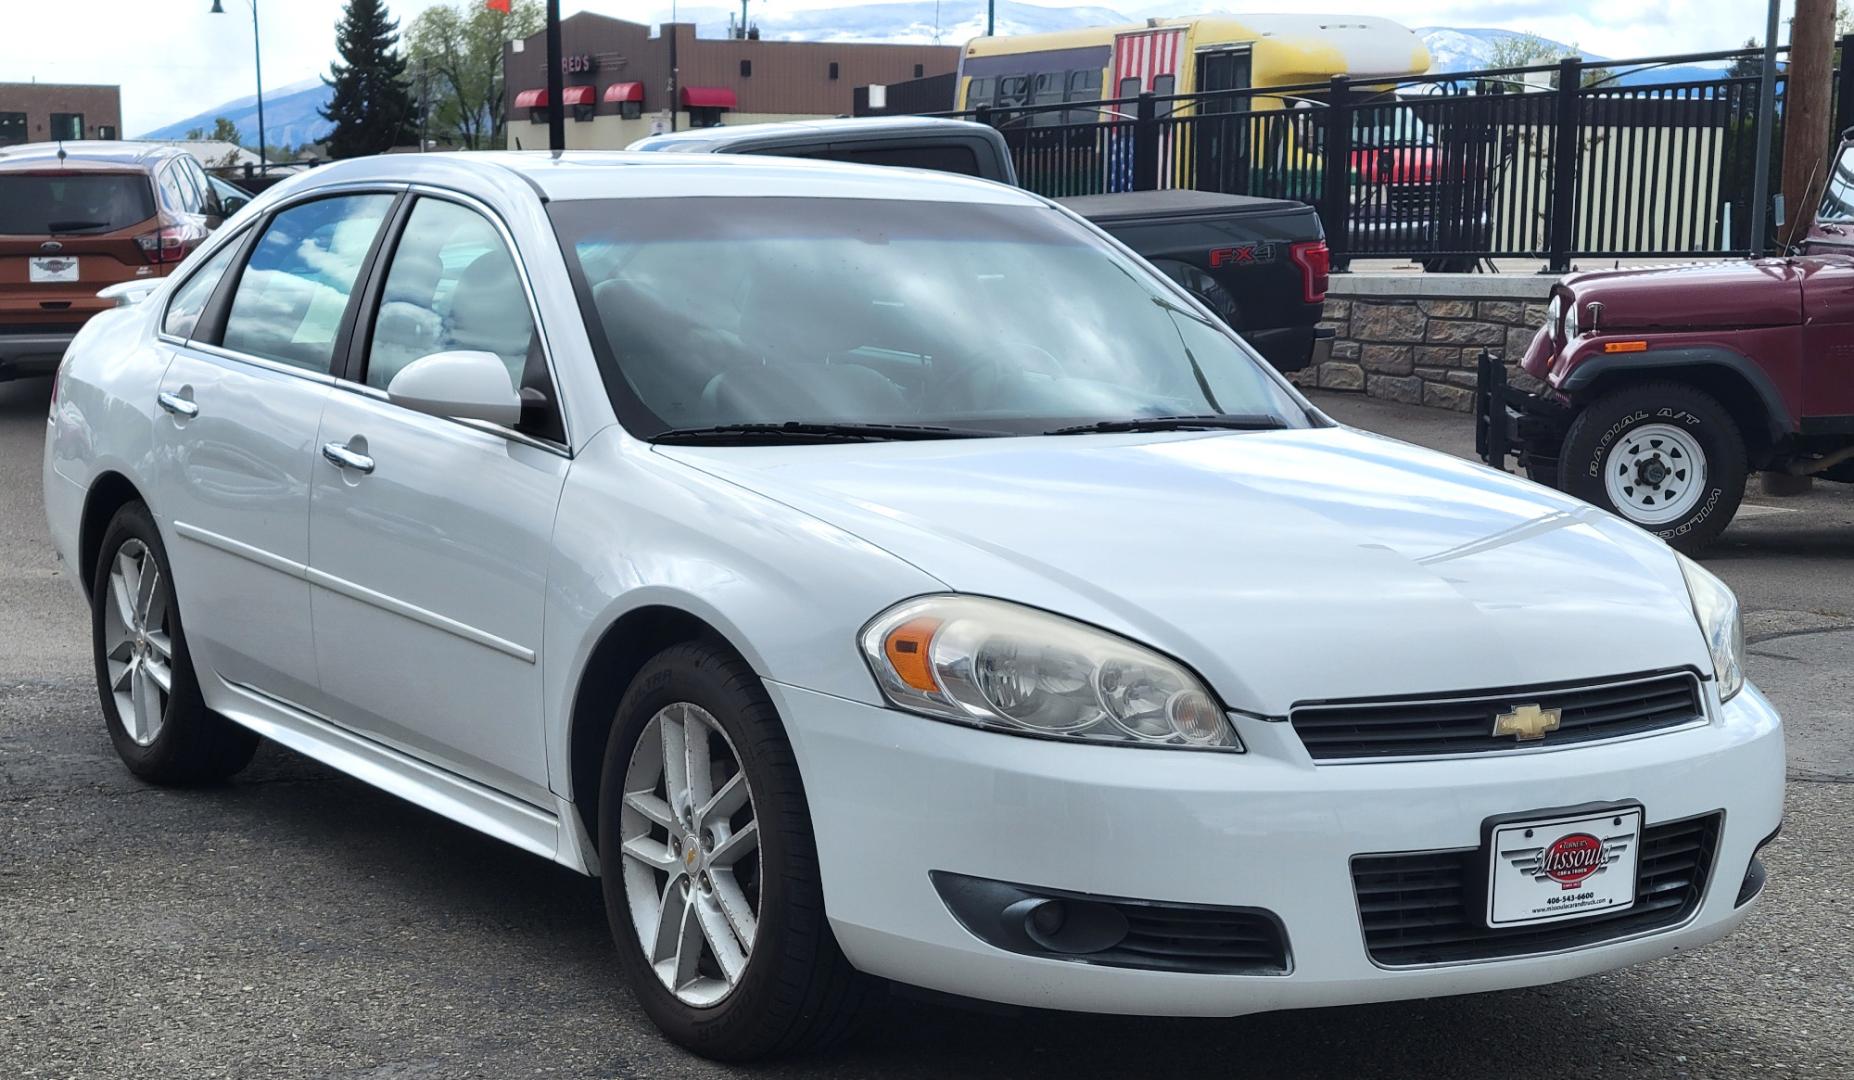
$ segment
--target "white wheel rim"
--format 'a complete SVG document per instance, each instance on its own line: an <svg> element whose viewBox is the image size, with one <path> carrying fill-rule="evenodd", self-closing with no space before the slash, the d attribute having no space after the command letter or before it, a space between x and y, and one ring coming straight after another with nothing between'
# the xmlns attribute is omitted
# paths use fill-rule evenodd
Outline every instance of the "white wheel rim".
<svg viewBox="0 0 1854 1080"><path fill-rule="evenodd" d="M130 538L118 548L110 569L103 614L104 663L119 723L135 744L148 747L160 735L172 681L172 649L166 596L157 562L143 542Z"/></svg>
<svg viewBox="0 0 1854 1080"><path fill-rule="evenodd" d="M1619 438L1604 460L1605 488L1611 504L1632 521L1646 525L1663 525L1686 518L1699 504L1707 484L1707 465L1704 452L1696 438L1681 428L1657 422L1632 429Z"/></svg>
<svg viewBox="0 0 1854 1080"><path fill-rule="evenodd" d="M624 886L633 924L645 957L661 981L683 1003L697 1007L715 1006L737 986L748 962L757 931L761 880L757 820L751 791L731 741L711 714L689 702L665 706L651 719L633 749L626 773L620 827Z"/></svg>

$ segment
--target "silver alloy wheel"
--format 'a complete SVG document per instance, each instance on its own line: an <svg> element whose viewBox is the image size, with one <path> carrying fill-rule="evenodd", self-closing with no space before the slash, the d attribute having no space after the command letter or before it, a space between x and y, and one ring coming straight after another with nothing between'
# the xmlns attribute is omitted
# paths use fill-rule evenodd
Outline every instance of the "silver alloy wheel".
<svg viewBox="0 0 1854 1080"><path fill-rule="evenodd" d="M696 704L681 702L665 706L650 720L632 751L625 777L620 824L624 886L633 924L645 957L665 986L684 1004L702 1008L718 1004L740 982L756 937L761 889L759 837L752 794L735 748L714 717Z"/></svg>
<svg viewBox="0 0 1854 1080"><path fill-rule="evenodd" d="M172 649L167 606L158 563L144 542L130 537L118 548L108 579L103 616L103 636L109 684L122 728L137 745L149 746L160 734L172 680Z"/></svg>
<svg viewBox="0 0 1854 1080"><path fill-rule="evenodd" d="M1612 505L1631 521L1645 525L1660 525L1685 519L1698 504L1707 486L1707 465L1703 448L1690 433L1673 425L1657 423L1634 428L1621 436L1604 460L1605 488Z"/></svg>

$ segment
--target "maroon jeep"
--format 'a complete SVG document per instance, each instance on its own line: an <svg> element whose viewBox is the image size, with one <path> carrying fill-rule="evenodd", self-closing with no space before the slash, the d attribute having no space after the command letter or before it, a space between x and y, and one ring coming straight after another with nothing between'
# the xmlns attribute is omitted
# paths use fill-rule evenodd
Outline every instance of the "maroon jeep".
<svg viewBox="0 0 1854 1080"><path fill-rule="evenodd" d="M1763 470L1854 483L1854 141L1844 143L1817 221L1793 256L1736 262L1575 273L1553 285L1547 317L1520 364L1524 372L1545 385L1535 394L1509 385L1504 364L1483 354L1476 398L1477 452L1498 469L1514 455L1530 477L1616 513L1688 551L1718 537L1740 506L1749 470Z"/></svg>

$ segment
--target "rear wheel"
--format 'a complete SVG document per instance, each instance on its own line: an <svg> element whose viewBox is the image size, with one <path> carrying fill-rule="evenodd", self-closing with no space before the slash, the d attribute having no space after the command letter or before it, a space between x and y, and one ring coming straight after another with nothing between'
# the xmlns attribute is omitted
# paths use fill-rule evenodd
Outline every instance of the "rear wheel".
<svg viewBox="0 0 1854 1080"><path fill-rule="evenodd" d="M651 1018L672 1040L695 1053L723 1060L742 1060L819 1047L847 1033L861 1008L868 981L849 967L825 921L816 851L805 797L789 742L769 699L748 665L713 645L689 644L672 647L645 665L622 700L603 766L599 816L600 862L608 919L632 989Z"/></svg>
<svg viewBox="0 0 1854 1080"><path fill-rule="evenodd" d="M208 711L202 699L176 603L172 576L157 527L145 505L135 501L119 510L105 531L92 586L93 648L99 693L111 740L124 763L134 774L156 783L176 784L224 780L248 764L259 742L256 734Z"/></svg>
<svg viewBox="0 0 1854 1080"><path fill-rule="evenodd" d="M1742 436L1729 414L1712 397L1684 384L1661 382L1623 388L1596 400L1580 413L1567 432L1560 468L1561 489L1610 510L1683 550L1694 550L1717 538L1733 517L1743 497L1748 472Z"/></svg>

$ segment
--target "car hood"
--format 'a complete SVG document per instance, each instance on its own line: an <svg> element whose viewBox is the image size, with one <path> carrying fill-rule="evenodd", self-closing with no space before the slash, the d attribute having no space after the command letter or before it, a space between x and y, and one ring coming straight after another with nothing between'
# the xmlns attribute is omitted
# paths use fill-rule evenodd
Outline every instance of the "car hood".
<svg viewBox="0 0 1854 1080"><path fill-rule="evenodd" d="M1440 454L1346 428L1278 432L1014 438L827 446L657 448L661 452L858 535L960 591L1022 602L1100 625L1170 653L1199 670L1232 707L1278 716L1299 701L1519 686L1709 664L1674 555L1663 543L1610 515L1536 485Z"/></svg>
<svg viewBox="0 0 1854 1080"><path fill-rule="evenodd" d="M1587 330L1593 323L1586 306L1594 301L1603 305L1595 323L1603 332L1666 331L1690 329L1771 327L1800 324L1802 313L1802 275L1791 259L1767 259L1675 266L1630 268L1572 274L1561 281L1579 306L1579 324Z"/></svg>

